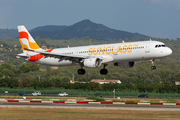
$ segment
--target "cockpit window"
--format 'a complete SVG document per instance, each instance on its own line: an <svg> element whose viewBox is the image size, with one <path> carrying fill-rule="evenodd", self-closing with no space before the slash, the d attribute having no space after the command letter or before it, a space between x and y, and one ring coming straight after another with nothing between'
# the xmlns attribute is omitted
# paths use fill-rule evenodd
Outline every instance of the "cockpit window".
<svg viewBox="0 0 180 120"><path fill-rule="evenodd" d="M162 44L160 45L155 45L155 48L164 47L166 47L166 45Z"/></svg>

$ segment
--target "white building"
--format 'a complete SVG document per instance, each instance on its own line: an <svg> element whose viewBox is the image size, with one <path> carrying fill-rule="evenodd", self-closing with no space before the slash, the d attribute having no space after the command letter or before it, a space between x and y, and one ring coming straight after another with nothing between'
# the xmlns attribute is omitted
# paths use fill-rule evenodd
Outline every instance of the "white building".
<svg viewBox="0 0 180 120"><path fill-rule="evenodd" d="M121 84L121 81L119 80L107 80L103 79L105 80L96 79L92 79L91 82L100 83L100 84L111 83L117 83Z"/></svg>

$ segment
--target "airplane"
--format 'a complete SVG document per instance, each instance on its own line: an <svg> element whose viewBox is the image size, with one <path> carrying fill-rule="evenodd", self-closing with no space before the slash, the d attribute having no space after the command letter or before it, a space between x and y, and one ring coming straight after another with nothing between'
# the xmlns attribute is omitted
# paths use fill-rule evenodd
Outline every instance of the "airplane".
<svg viewBox="0 0 180 120"><path fill-rule="evenodd" d="M68 66L79 65L81 68L76 72L80 75L84 75L86 73L85 69L82 68L84 67L93 68L97 68L103 65L103 69L99 70L101 75L105 75L109 72L108 71L105 67L109 64L114 64L114 66L118 66L122 68L131 68L135 65L135 61L147 60L151 60L152 65L151 69L155 71L156 67L154 64L154 60L157 59L166 57L172 54L172 50L163 43L158 41L152 41L151 39L148 41L126 42L109 44L95 45L84 46L74 47L61 48L49 49L45 50L40 48L33 38L27 30L22 24L21 26L17 26L20 38L19 39L20 43L22 47L23 53L18 54L15 56L19 59L21 59L26 60L34 63L46 65L51 66Z"/></svg>

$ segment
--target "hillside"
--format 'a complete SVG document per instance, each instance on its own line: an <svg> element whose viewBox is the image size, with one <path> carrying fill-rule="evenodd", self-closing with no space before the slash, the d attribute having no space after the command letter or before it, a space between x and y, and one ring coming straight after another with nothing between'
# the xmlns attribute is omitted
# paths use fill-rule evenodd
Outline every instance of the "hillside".
<svg viewBox="0 0 180 120"><path fill-rule="evenodd" d="M52 25L49 25L45 26L37 27L29 31L34 38L38 37L37 36L41 38L48 38L53 39L53 35L54 36L64 29L68 27L69 26L62 26Z"/></svg>
<svg viewBox="0 0 180 120"><path fill-rule="evenodd" d="M46 30L48 29L47 26L41 27L41 30L35 31L33 30L31 33L33 37L37 37L38 36L41 38L45 38L49 37L51 39L68 39L76 37L79 38L88 36L89 38L99 40L103 40L107 41L115 38L118 39L122 39L126 38L130 39L133 37L137 39L141 39L143 37L148 37L148 36L137 33L132 33L124 31L112 29L105 26L106 25L98 24L94 23L89 20L84 20L69 26L52 26L51 27L52 30L52 27L54 27L55 30L54 31Z"/></svg>
<svg viewBox="0 0 180 120"><path fill-rule="evenodd" d="M62 26L50 25L38 27L31 30L30 31L30 32L35 39L38 35L41 38L47 38L60 40L58 39L68 39L78 37L76 38L86 37L88 36L89 38L99 40L103 40L107 41L115 38L118 39L122 39L126 38L130 39L133 37L137 39L141 39L143 37L150 37L148 36L137 33L132 33L120 30L117 30L106 27L105 25L94 23L89 20L84 20L69 26ZM6 39L9 38L18 38L18 35L17 30L7 29L8 30L3 29L3 31L0 31L0 38Z"/></svg>
<svg viewBox="0 0 180 120"><path fill-rule="evenodd" d="M69 26L65 26L51 25L45 25L47 26L42 26L34 28L35 29L30 30L31 33L40 31L51 32L55 32L60 31L68 27Z"/></svg>
<svg viewBox="0 0 180 120"><path fill-rule="evenodd" d="M18 36L18 32L17 29L0 29L0 38L5 39L12 38L16 38Z"/></svg>
<svg viewBox="0 0 180 120"><path fill-rule="evenodd" d="M83 21L76 23L75 24L68 27L63 30L58 34L54 35L52 39L59 39L59 38L63 39L67 39L76 37L79 38L88 36L89 38L99 40L110 40L115 38L118 39L122 38L122 39L126 38L131 39L133 37L139 39L143 37L149 37L138 33L132 33L124 31L112 29L105 26L101 24L97 24L92 22L89 20L83 20Z"/></svg>

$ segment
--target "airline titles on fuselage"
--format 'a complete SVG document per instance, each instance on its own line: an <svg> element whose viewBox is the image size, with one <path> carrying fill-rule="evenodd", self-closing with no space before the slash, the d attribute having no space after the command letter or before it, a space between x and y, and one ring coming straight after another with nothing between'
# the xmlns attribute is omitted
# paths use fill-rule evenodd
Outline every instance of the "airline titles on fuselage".
<svg viewBox="0 0 180 120"><path fill-rule="evenodd" d="M96 55L94 56L98 55L102 55L106 54L107 55L111 54L124 53L130 53L133 51L131 50L139 46L139 44L135 44L133 45L125 45L121 47L121 46L118 47L116 51L114 51L114 46L103 47L99 47L89 48L88 53L89 56Z"/></svg>
<svg viewBox="0 0 180 120"><path fill-rule="evenodd" d="M132 51L132 49L137 49L144 48L144 45L143 47L139 47L138 48L139 44L136 44L132 45L125 45L121 47L122 46L118 46L118 47L115 52L115 48L114 46L100 47L89 48L88 51L83 51L77 52L81 54L82 53L88 53L89 56L95 55L93 56L100 55L106 55L104 54L108 55L110 54L125 53L131 53ZM67 53L61 53L64 54L73 54L73 52L69 52Z"/></svg>

